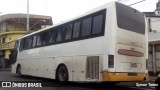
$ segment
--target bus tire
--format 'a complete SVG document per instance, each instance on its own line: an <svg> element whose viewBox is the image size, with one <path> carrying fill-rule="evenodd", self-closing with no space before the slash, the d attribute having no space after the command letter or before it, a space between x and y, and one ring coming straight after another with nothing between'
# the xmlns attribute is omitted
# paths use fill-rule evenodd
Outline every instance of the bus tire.
<svg viewBox="0 0 160 90"><path fill-rule="evenodd" d="M61 65L57 70L56 76L56 80L59 82L67 82L68 80L68 75L69 77L67 67L65 65Z"/></svg>
<svg viewBox="0 0 160 90"><path fill-rule="evenodd" d="M22 76L21 71L21 66L19 64L17 67L17 74L18 76Z"/></svg>

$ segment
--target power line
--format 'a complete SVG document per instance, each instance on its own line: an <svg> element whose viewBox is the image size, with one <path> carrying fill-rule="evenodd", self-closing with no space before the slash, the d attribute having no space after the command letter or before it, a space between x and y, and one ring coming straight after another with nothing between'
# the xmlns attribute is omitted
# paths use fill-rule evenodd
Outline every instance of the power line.
<svg viewBox="0 0 160 90"><path fill-rule="evenodd" d="M153 22L159 22L160 20L153 20L155 21L150 21Z"/></svg>
<svg viewBox="0 0 160 90"><path fill-rule="evenodd" d="M128 5L129 6L130 6L143 2L147 0L142 0L140 1L139 1L135 3Z"/></svg>
<svg viewBox="0 0 160 90"><path fill-rule="evenodd" d="M118 2L124 2L129 1L131 0L118 0Z"/></svg>

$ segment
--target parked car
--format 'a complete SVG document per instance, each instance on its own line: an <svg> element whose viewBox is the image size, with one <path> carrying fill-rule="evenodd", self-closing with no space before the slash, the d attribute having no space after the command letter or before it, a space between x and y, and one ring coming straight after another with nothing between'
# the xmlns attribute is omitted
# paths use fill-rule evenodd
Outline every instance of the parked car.
<svg viewBox="0 0 160 90"><path fill-rule="evenodd" d="M156 88L155 86L156 90L160 90L160 73L159 73L155 81L155 84L159 84L158 85Z"/></svg>

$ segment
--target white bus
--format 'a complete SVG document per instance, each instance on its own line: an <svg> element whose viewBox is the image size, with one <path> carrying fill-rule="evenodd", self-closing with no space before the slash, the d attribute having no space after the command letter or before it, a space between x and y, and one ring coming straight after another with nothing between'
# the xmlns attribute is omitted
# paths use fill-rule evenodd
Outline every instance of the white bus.
<svg viewBox="0 0 160 90"><path fill-rule="evenodd" d="M55 79L61 82L71 81L76 82L82 81L83 82L96 82L119 81L142 81L148 79L148 73L146 69L146 59L148 59L148 45L146 25L145 22L146 22L144 14L132 8L117 2L113 2L99 7L92 10L80 16L62 23L53 26L24 36L18 39L16 43L14 53L14 57L12 67L12 72L21 75L28 75L48 78Z"/></svg>

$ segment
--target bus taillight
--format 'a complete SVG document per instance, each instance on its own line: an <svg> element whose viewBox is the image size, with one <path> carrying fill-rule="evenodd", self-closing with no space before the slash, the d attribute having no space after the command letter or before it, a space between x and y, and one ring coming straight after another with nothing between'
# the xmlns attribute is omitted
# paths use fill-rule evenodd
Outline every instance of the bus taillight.
<svg viewBox="0 0 160 90"><path fill-rule="evenodd" d="M110 68L114 68L114 55L109 55L108 58L108 67Z"/></svg>

